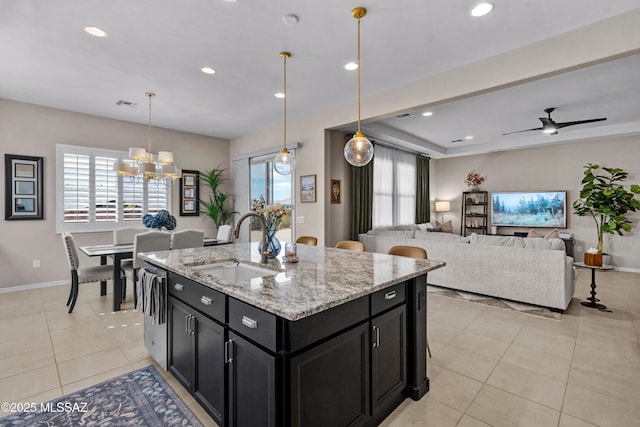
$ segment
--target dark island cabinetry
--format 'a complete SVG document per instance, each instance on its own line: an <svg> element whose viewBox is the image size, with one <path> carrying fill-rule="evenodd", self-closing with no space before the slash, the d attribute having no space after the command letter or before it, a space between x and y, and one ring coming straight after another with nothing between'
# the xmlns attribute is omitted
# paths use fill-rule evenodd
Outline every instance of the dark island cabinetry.
<svg viewBox="0 0 640 427"><path fill-rule="evenodd" d="M407 397L418 400L429 390L424 350L426 333L426 275L422 275L294 321L280 317L174 273L168 272L168 350L169 370L195 397L220 426L269 426L298 427L329 426L376 426Z"/></svg>

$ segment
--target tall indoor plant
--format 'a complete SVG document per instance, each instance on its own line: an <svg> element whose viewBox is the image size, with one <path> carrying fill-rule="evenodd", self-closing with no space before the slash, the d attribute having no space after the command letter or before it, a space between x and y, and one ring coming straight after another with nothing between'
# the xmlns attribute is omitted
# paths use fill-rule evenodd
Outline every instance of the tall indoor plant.
<svg viewBox="0 0 640 427"><path fill-rule="evenodd" d="M632 184L627 190L623 184L629 173L619 168L601 168L605 173L599 173L600 165L590 163L585 166L584 177L582 181L583 186L580 192L580 198L573 203L574 213L580 216L591 216L595 222L598 242L598 255L603 253L603 237L604 233L623 235L623 231L630 232L633 223L627 218L626 214L640 209L640 200L634 196L640 193L640 185Z"/></svg>
<svg viewBox="0 0 640 427"><path fill-rule="evenodd" d="M223 176L227 169L220 168L220 164L219 166L201 174L200 178L209 188L211 192L209 196L209 201L200 199L201 211L213 220L217 228L224 224L227 224L237 212L229 209L225 208L225 204L233 199L233 194L221 191L219 188L224 181L228 180Z"/></svg>

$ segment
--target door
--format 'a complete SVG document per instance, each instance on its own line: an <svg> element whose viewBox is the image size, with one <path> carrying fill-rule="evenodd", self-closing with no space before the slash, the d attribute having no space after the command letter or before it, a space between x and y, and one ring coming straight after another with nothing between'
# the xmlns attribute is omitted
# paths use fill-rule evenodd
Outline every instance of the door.
<svg viewBox="0 0 640 427"><path fill-rule="evenodd" d="M224 349L224 327L200 314L194 312L195 322L195 377L193 394L219 425L224 425L224 392L225 380Z"/></svg>
<svg viewBox="0 0 640 427"><path fill-rule="evenodd" d="M192 332L192 324L195 323L192 319L192 310L186 305L172 297L168 297L168 306L169 314L168 318L169 324L168 350L169 356L168 364L169 370L184 386L188 390L192 390L194 375L194 341Z"/></svg>
<svg viewBox="0 0 640 427"><path fill-rule="evenodd" d="M355 426L364 425L369 419L369 324L365 323L291 359L291 425L295 427Z"/></svg>
<svg viewBox="0 0 640 427"><path fill-rule="evenodd" d="M227 363L229 375L229 425L236 427L275 427L277 419L276 410L276 393L278 389L276 385L275 357L266 352L230 331L227 346Z"/></svg>
<svg viewBox="0 0 640 427"><path fill-rule="evenodd" d="M388 402L393 402L399 399L403 399L402 394L407 384L406 347L406 309L403 305L395 309L372 319L372 350L371 354L372 380L372 412L375 418L378 411L384 408Z"/></svg>

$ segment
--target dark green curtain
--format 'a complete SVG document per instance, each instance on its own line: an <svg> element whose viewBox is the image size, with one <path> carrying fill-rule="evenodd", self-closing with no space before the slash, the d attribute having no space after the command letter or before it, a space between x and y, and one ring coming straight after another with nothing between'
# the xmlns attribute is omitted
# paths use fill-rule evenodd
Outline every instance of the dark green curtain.
<svg viewBox="0 0 640 427"><path fill-rule="evenodd" d="M350 166L350 190L352 207L351 212L351 225L352 239L357 240L358 234L368 232L372 227L373 184L373 160L365 166L361 167Z"/></svg>
<svg viewBox="0 0 640 427"><path fill-rule="evenodd" d="M415 220L416 224L425 223L430 221L430 206L429 183L429 164L430 158L419 154L417 156L417 175L416 198L416 216Z"/></svg>

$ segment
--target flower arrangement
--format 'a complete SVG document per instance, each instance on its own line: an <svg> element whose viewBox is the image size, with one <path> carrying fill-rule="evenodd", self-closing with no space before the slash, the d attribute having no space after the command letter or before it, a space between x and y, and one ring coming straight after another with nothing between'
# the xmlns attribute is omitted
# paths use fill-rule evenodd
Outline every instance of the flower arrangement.
<svg viewBox="0 0 640 427"><path fill-rule="evenodd" d="M485 179L484 177L477 173L473 172L469 172L466 177L464 182L466 183L468 187L476 187L483 183Z"/></svg>
<svg viewBox="0 0 640 427"><path fill-rule="evenodd" d="M164 230L171 230L175 229L176 225L176 218L167 211L168 210L161 209L154 215L150 214L146 214L143 218L143 225L147 228L159 229Z"/></svg>
<svg viewBox="0 0 640 427"><path fill-rule="evenodd" d="M268 229L274 229L279 230L283 223L290 220L291 208L285 205L279 204L267 205L263 196L252 200L251 206L251 210L259 215L264 219Z"/></svg>

